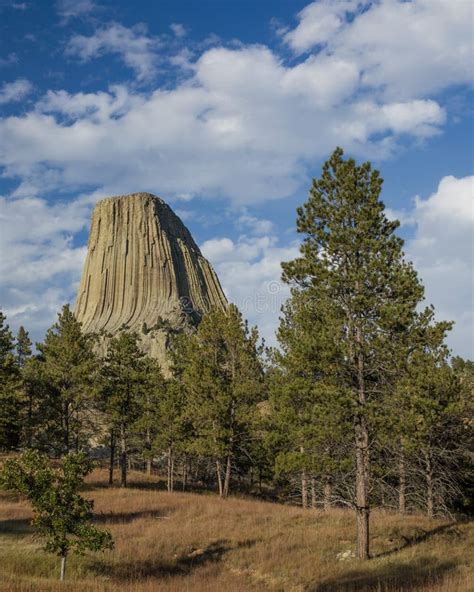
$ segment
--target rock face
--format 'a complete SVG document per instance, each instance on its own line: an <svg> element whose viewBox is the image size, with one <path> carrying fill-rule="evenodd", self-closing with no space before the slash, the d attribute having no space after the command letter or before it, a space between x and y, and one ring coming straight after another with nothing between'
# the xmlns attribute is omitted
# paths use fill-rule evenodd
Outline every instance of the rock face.
<svg viewBox="0 0 474 592"><path fill-rule="evenodd" d="M202 315L212 307L225 307L227 302L213 268L203 256L187 228L162 199L147 193L135 194L107 198L97 203L93 213L87 254L74 312L86 332L100 334L102 343L121 330L136 331L141 337L143 349L162 363L166 373L168 366L166 351L168 339L171 332L183 330L198 323Z"/></svg>

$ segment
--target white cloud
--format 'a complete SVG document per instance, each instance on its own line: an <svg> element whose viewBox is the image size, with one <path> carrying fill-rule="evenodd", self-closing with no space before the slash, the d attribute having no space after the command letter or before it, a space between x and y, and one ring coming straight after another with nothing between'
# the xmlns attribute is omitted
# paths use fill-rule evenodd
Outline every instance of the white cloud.
<svg viewBox="0 0 474 592"><path fill-rule="evenodd" d="M83 118L88 118L91 122L98 123L119 117L127 112L133 107L137 107L142 102L139 97L130 95L128 91L124 86L118 85L114 85L110 87L108 92L86 93L81 93L71 94L63 90L57 91L48 91L36 104L35 108L38 113L53 113L65 116L71 121Z"/></svg>
<svg viewBox="0 0 474 592"><path fill-rule="evenodd" d="M409 215L409 222L416 224L413 238L407 242L406 249L408 258L412 260L426 288L426 301L435 305L438 319L454 320L456 324L449 338L449 342L455 353L474 359L474 316L473 309L474 273L474 177L457 178L452 176L441 178L437 191L426 199L416 198L413 210Z"/></svg>
<svg viewBox="0 0 474 592"><path fill-rule="evenodd" d="M321 54L348 61L356 65L360 73L363 87L377 89L392 100L404 100L436 92L451 84L473 84L472 62L473 58L472 23L473 13L471 0L381 0L377 2L342 0L319 0L309 5L298 14L299 23L296 28L285 33L283 38L297 54L324 45Z"/></svg>
<svg viewBox="0 0 474 592"><path fill-rule="evenodd" d="M73 36L67 45L66 54L70 56L76 56L81 60L85 62L109 53L118 54L125 64L134 71L139 81L149 79L155 72L157 57L155 51L160 44L158 39L148 36L145 25L139 25L129 28L117 23L112 23L106 27L96 30L92 36L77 35Z"/></svg>
<svg viewBox="0 0 474 592"><path fill-rule="evenodd" d="M91 0L58 0L57 5L57 9L59 14L62 18L65 23L72 18L82 17L89 14L97 9L97 5Z"/></svg>
<svg viewBox="0 0 474 592"><path fill-rule="evenodd" d="M15 102L19 102L23 100L32 90L33 86L28 80L24 79L18 79L14 81L9 83L5 82L0 89L0 105Z"/></svg>
<svg viewBox="0 0 474 592"><path fill-rule="evenodd" d="M319 44L325 44L346 25L346 14L355 12L361 3L356 0L319 0L306 6L298 15L299 24L295 29L283 31L283 38L292 48L295 52L304 52Z"/></svg>
<svg viewBox="0 0 474 592"><path fill-rule="evenodd" d="M193 76L171 90L156 90L150 94L129 91L123 86L93 93L48 92L26 116L4 118L0 123L3 142L0 148L0 163L9 177L19 177L30 193L36 185L44 191L65 187L97 186L109 193L122 193L142 189L170 196L185 195L225 196L239 205L291 195L306 177L306 164L327 155L339 144L359 156L387 156L395 149L398 135L424 138L437 133L444 120L444 109L433 100L382 102L370 97L359 98L354 92L354 71L344 63L325 58L316 64L314 56L293 67L283 65L276 54L265 47L252 46L236 49L215 48L205 51L193 66ZM338 76L331 83L331 71Z"/></svg>
<svg viewBox="0 0 474 592"><path fill-rule="evenodd" d="M33 338L41 339L46 328L54 322L56 313L65 302L74 302L76 288L87 247L74 245L73 236L88 225L91 205L95 199L95 195L79 198L71 202L48 204L45 200L34 197L27 197L15 200L0 197L0 276L2 280L0 287L0 307L6 314L11 325L16 328L23 323L32 333Z"/></svg>
<svg viewBox="0 0 474 592"><path fill-rule="evenodd" d="M246 229L253 235L266 235L272 232L274 227L273 223L270 220L258 218L245 213L237 218L236 225L239 230Z"/></svg>
<svg viewBox="0 0 474 592"><path fill-rule="evenodd" d="M169 26L174 35L178 38L182 38L186 36L187 32L185 27L180 23L173 23Z"/></svg>

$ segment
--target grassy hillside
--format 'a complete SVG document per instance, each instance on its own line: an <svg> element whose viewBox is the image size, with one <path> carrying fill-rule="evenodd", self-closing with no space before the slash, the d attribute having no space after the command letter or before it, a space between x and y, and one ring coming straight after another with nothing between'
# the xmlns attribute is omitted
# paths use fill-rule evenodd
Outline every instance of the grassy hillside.
<svg viewBox="0 0 474 592"><path fill-rule="evenodd" d="M126 490L105 488L106 473L96 472L89 481L86 497L95 499L96 520L111 530L116 543L114 551L71 558L68 567L68 581L64 586L56 582L59 566L56 558L43 552L29 525L30 513L25 503L5 494L0 499L0 591L63 591L233 592L268 591L295 592L414 592L467 592L474 589L474 568L470 553L474 545L474 524L430 520L420 516L401 517L384 512L373 512L372 551L377 557L363 564L351 559L340 559L336 556L353 548L355 535L352 512L336 509L327 514L248 499L232 498L224 501L211 494L181 493L169 494L158 489L156 483L137 473L131 475L131 487Z"/></svg>

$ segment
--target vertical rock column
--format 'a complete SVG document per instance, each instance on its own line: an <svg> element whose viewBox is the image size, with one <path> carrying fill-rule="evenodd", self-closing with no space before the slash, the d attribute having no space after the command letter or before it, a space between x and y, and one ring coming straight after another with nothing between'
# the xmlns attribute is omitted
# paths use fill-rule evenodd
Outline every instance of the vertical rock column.
<svg viewBox="0 0 474 592"><path fill-rule="evenodd" d="M178 330L183 327L183 319L197 319L212 307L225 307L227 302L217 277L211 265L203 256L188 230L167 204L160 198L147 193L138 193L129 195L107 198L97 203L93 213L86 259L76 302L75 313L86 332L92 332L110 336L125 328L140 333L144 350L166 364L166 336L163 330L142 331L143 327L156 328L164 320L169 327Z"/></svg>

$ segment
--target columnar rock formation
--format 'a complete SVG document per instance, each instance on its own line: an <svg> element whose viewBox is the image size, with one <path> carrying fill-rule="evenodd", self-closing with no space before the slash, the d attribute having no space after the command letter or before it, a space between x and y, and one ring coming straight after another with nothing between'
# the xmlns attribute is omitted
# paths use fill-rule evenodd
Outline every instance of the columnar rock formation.
<svg viewBox="0 0 474 592"><path fill-rule="evenodd" d="M203 256L187 228L162 199L147 193L135 194L107 198L97 203L93 213L87 254L76 304L75 313L86 332L99 333L105 340L123 329L139 332L144 350L167 366L166 351L169 332L182 330L198 322L201 316L212 307L225 307L227 302L213 268Z"/></svg>

